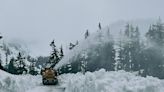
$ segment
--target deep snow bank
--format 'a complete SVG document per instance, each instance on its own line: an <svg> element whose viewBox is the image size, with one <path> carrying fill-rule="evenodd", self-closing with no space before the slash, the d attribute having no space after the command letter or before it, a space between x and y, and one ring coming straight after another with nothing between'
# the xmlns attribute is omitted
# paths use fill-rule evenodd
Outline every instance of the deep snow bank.
<svg viewBox="0 0 164 92"><path fill-rule="evenodd" d="M36 87L36 85L39 85L40 83L40 78L39 76L35 77L37 76L25 75L19 75L21 76L17 75L12 75L0 70L0 92L24 92L29 89Z"/></svg>
<svg viewBox="0 0 164 92"><path fill-rule="evenodd" d="M137 76L134 74L123 71L107 72L103 69L99 70L101 71L97 71L93 73L89 72L87 72L84 76L82 73L72 74L65 74L61 76L60 77L61 83L64 84L65 88L65 92L163 92L164 88L164 81L156 78L150 77L142 78L144 77Z"/></svg>
<svg viewBox="0 0 164 92"><path fill-rule="evenodd" d="M26 75L20 76L12 75L2 71L0 71L0 92L45 92L90 92L163 92L164 88L164 80L162 80L155 78L149 76L145 78L138 76L134 74L123 71L121 71L107 72L103 69L100 70L93 73L89 72L87 72L84 76L82 73L72 74L64 74L60 76L59 77L59 85L57 86L45 86L41 85L41 80L40 76L34 76Z"/></svg>

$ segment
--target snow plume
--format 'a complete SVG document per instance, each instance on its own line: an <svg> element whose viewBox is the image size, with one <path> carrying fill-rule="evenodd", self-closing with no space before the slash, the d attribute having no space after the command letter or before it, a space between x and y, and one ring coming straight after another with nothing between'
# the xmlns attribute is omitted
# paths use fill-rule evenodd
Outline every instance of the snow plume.
<svg viewBox="0 0 164 92"><path fill-rule="evenodd" d="M12 75L0 70L0 92L25 92L25 91L34 87L37 85L39 85L40 81L37 80L40 78L32 76L28 75L24 75L18 76L20 75Z"/></svg>
<svg viewBox="0 0 164 92"><path fill-rule="evenodd" d="M9 62L11 59L12 58L17 58L19 52L25 57L27 57L29 53L28 47L24 44L21 44L18 42L17 41L13 42L4 41L5 39L4 40L0 40L0 57L1 63L5 68L6 64L9 64ZM26 65L30 65L29 61L26 60ZM6 55L7 53L7 57Z"/></svg>
<svg viewBox="0 0 164 92"><path fill-rule="evenodd" d="M143 77L138 76L134 74L123 71L117 71L107 72L103 69L100 70L93 73L89 72L87 72L84 76L82 73L72 74L67 74L60 76L60 79L62 79L62 82L65 83L65 92L163 92L164 88L164 81L156 78L150 77L149 76L145 78Z"/></svg>
<svg viewBox="0 0 164 92"><path fill-rule="evenodd" d="M74 48L68 52L66 54L62 60L57 64L55 68L59 68L66 64L76 62L80 62L79 58L82 58L87 59L88 56L90 59L90 61L88 60L90 62L97 62L94 59L99 56L105 54L103 53L98 53L100 52L104 49L106 45L111 45L112 47L114 40L113 42L113 38L111 34L110 33L110 29L107 27L100 30L96 30L98 31L90 35L87 39L80 41L78 45ZM102 59L100 59L103 61L106 61ZM113 47L109 48L110 49Z"/></svg>

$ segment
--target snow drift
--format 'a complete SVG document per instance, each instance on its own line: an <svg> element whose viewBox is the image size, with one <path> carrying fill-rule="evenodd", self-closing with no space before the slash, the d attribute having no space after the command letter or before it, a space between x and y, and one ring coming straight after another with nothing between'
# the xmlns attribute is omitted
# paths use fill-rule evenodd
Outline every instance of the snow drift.
<svg viewBox="0 0 164 92"><path fill-rule="evenodd" d="M36 76L26 75L12 75L0 70L0 92L24 92L29 89L34 88L35 86L40 84L40 79L39 81L40 77L39 76L35 77Z"/></svg>
<svg viewBox="0 0 164 92"><path fill-rule="evenodd" d="M84 76L82 73L72 74L67 74L60 76L60 78L65 85L65 92L163 92L164 88L164 81L159 79L155 78L149 76L145 78L143 77L137 76L136 74L130 73L123 71L121 71L107 72L103 69L100 70L93 73L89 72L87 72Z"/></svg>
<svg viewBox="0 0 164 92"><path fill-rule="evenodd" d="M145 78L143 77L137 76L137 75L133 73L129 73L124 71L118 71L108 72L103 69L100 70L92 73L91 72L87 72L85 75L81 73L73 74L64 74L60 76L59 77L59 85L55 86L45 86L41 85L41 77L39 76L33 76L25 75L21 76L11 75L2 71L0 71L0 92L55 92L53 91L58 92L163 92L164 88L164 80L159 80L161 79L151 77L149 76Z"/></svg>

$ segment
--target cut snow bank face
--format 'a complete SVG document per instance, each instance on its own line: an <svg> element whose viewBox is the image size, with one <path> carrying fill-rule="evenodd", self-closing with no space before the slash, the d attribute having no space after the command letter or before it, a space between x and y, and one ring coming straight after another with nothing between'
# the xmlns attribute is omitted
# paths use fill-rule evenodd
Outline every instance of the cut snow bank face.
<svg viewBox="0 0 164 92"><path fill-rule="evenodd" d="M65 74L59 77L64 84L65 82L65 92L163 92L164 88L164 81L156 78L150 77L146 77L146 78L138 76L134 74L123 71L122 71L107 72L103 69L100 70L93 73L89 72L87 72L84 76L82 73L72 74Z"/></svg>
<svg viewBox="0 0 164 92"><path fill-rule="evenodd" d="M20 75L22 76L16 75L12 75L0 70L0 92L25 92L25 91L34 87L35 87L35 86L40 84L40 80L42 80L38 77L36 77L29 75Z"/></svg>
<svg viewBox="0 0 164 92"><path fill-rule="evenodd" d="M116 71L108 72L103 69L100 70L92 73L91 72L87 72L84 76L82 73L72 74L64 74L60 76L59 77L59 86L45 86L41 85L41 78L38 76L26 76L28 75L21 76L11 75L2 71L0 71L0 92L163 92L164 88L164 80L156 79L158 78L149 77L149 76L145 78L143 77L138 76L132 73L130 73L123 71Z"/></svg>

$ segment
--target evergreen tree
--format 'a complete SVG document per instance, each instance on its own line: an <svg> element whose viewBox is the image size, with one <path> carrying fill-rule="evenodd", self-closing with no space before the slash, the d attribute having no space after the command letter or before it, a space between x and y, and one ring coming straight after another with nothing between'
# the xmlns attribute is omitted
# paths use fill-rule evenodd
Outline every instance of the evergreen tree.
<svg viewBox="0 0 164 92"><path fill-rule="evenodd" d="M1 53L0 56L0 69L3 70L4 70L4 69L1 63L2 62L1 59ZM1 34L0 36L0 40L3 38Z"/></svg>
<svg viewBox="0 0 164 92"><path fill-rule="evenodd" d="M100 21L98 26L99 28L100 31L102 29Z"/></svg>
<svg viewBox="0 0 164 92"><path fill-rule="evenodd" d="M108 37L111 35L110 32L110 28L108 27L107 33Z"/></svg>
<svg viewBox="0 0 164 92"><path fill-rule="evenodd" d="M139 29L140 28L136 27L133 32L132 35L132 48L131 52L132 66L132 70L135 71L139 70L140 68L140 57L139 57L141 53L142 49L140 48L142 48L140 40L140 34Z"/></svg>
<svg viewBox="0 0 164 92"><path fill-rule="evenodd" d="M38 73L35 68L35 62L31 62L29 69L29 74L33 75L37 75Z"/></svg>
<svg viewBox="0 0 164 92"><path fill-rule="evenodd" d="M16 63L14 58L11 58L11 59L8 66L8 70L7 71L12 74L17 74L17 69L15 65L15 63Z"/></svg>
<svg viewBox="0 0 164 92"><path fill-rule="evenodd" d="M87 70L87 61L88 57L87 53L84 52L81 56L82 61L81 59L80 64L80 66L79 66L82 73L83 73L84 75Z"/></svg>
<svg viewBox="0 0 164 92"><path fill-rule="evenodd" d="M78 42L77 40L75 44L71 43L69 45L69 50L71 50L80 43Z"/></svg>
<svg viewBox="0 0 164 92"><path fill-rule="evenodd" d="M127 24L126 27L124 35L124 37L123 41L120 42L120 46L119 55L120 61L122 64L121 63L122 68L128 71L135 71L139 70L139 63L138 58L139 60L139 54L141 50L140 51L141 46L140 41L140 35L138 27L135 28L131 25Z"/></svg>
<svg viewBox="0 0 164 92"><path fill-rule="evenodd" d="M146 36L149 41L149 43L157 46L163 46L164 44L164 25L161 20L162 19L159 19L156 24L155 24L151 26L150 26L149 30L146 34Z"/></svg>
<svg viewBox="0 0 164 92"><path fill-rule="evenodd" d="M1 56L0 59L0 69L3 70L4 70L4 69L1 63L2 61L1 60ZM2 35L0 35L0 41L2 39Z"/></svg>
<svg viewBox="0 0 164 92"><path fill-rule="evenodd" d="M146 32L146 37L148 41L149 44L148 44L146 49L142 51L141 58L142 58L141 63L142 61L141 66L142 70L143 68L143 73L140 73L144 76L148 76L147 75L156 77L160 78L164 78L164 67L162 66L164 66L163 62L164 58L163 54L164 55L163 49L162 49L164 45L164 26L161 20L159 19L157 23L153 25L151 25L147 33Z"/></svg>
<svg viewBox="0 0 164 92"><path fill-rule="evenodd" d="M0 69L3 70L4 70L4 68L1 63L1 59L0 62Z"/></svg>
<svg viewBox="0 0 164 92"><path fill-rule="evenodd" d="M54 42L54 40L53 40L50 45L52 48L52 52L50 56L49 62L51 65L51 67L54 67L60 60L59 51L58 51Z"/></svg>
<svg viewBox="0 0 164 92"><path fill-rule="evenodd" d="M42 67L46 67L46 63L48 63L50 58L50 56L45 56L47 57L43 56L39 56L36 60L34 60L36 63L36 67L41 69ZM33 61L33 60L32 59L32 61Z"/></svg>
<svg viewBox="0 0 164 92"><path fill-rule="evenodd" d="M76 45L80 44L79 43L78 39L76 42Z"/></svg>
<svg viewBox="0 0 164 92"><path fill-rule="evenodd" d="M132 26L131 26L128 24L127 23L124 35L125 40L124 43L123 47L123 51L122 55L124 55L123 58L124 56L122 63L123 63L123 67L126 71L130 71L132 66L131 53L131 33L133 30Z"/></svg>
<svg viewBox="0 0 164 92"><path fill-rule="evenodd" d="M120 70L123 69L123 63L122 63L124 59L123 55L124 57L123 52L123 39L122 41L123 35L121 30L119 33L119 38L120 36L118 46L118 56L117 61L116 70Z"/></svg>
<svg viewBox="0 0 164 92"><path fill-rule="evenodd" d="M8 57L11 53L9 48L8 47L4 42L3 45L3 49L5 52L6 63L5 67L7 71L8 65Z"/></svg>
<svg viewBox="0 0 164 92"><path fill-rule="evenodd" d="M27 73L27 71L26 66L24 61L25 57L24 58L20 52L19 52L17 57L16 62L18 62L17 69L17 73L19 74L23 74L24 72Z"/></svg>
<svg viewBox="0 0 164 92"><path fill-rule="evenodd" d="M72 43L71 44L70 42L69 49L72 50L76 45Z"/></svg>
<svg viewBox="0 0 164 92"><path fill-rule="evenodd" d="M0 39L4 38L3 37L0 33Z"/></svg>
<svg viewBox="0 0 164 92"><path fill-rule="evenodd" d="M82 73L85 74L86 70L87 61L81 61L81 67L80 68Z"/></svg>
<svg viewBox="0 0 164 92"><path fill-rule="evenodd" d="M89 31L87 30L86 29L85 35L85 39L87 39L89 35Z"/></svg>
<svg viewBox="0 0 164 92"><path fill-rule="evenodd" d="M60 52L60 59L62 59L64 57L63 48L61 45Z"/></svg>

